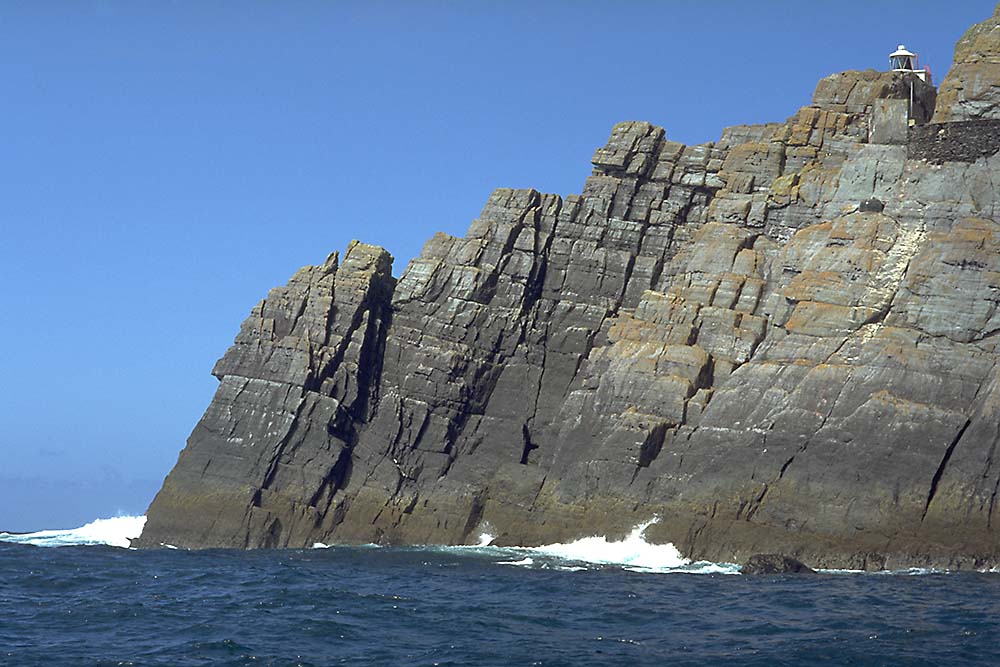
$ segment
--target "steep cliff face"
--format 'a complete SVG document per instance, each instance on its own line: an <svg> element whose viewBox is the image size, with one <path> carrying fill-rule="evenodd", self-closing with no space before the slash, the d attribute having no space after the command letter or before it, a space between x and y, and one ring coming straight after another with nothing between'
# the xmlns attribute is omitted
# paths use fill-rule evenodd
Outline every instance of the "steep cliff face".
<svg viewBox="0 0 1000 667"><path fill-rule="evenodd" d="M1000 561L1000 532L993 523L1000 472L1000 379L997 372L1000 292L999 127L990 114L1000 90L980 84L1000 74L1000 32L993 17L964 37L940 95L912 76L871 71L836 74L819 82L813 102L784 123L728 128L717 143L689 147L667 140L663 129L639 121L619 124L593 158L594 171L580 195L565 198L530 191L497 190L463 239L437 234L394 286L385 251L354 243L339 262L303 269L255 309L215 371L221 387L151 507L140 545L241 547L306 546L314 542L473 543L487 527L499 543L528 544L623 532L656 515L647 537L672 542L691 557L733 561L761 551L789 553L813 565L877 568L909 565L984 566Z"/></svg>
<svg viewBox="0 0 1000 667"><path fill-rule="evenodd" d="M332 522L330 510L333 497L346 484L351 472L351 451L357 439L358 425L365 422L374 406L387 328L391 316L389 300L395 283L391 276L391 256L381 248L355 243L348 248L342 263L335 252L322 266L308 266L298 271L285 288L273 289L244 322L234 345L212 370L221 383L212 402L197 426L151 507L144 536L155 535L186 545L252 548L304 543L325 519Z"/></svg>

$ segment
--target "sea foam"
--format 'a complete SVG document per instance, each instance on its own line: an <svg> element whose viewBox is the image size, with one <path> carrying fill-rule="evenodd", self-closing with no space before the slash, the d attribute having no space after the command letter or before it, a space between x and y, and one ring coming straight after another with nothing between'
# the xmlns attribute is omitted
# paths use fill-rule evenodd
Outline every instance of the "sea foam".
<svg viewBox="0 0 1000 667"><path fill-rule="evenodd" d="M108 519L99 519L77 528L61 530L45 530L32 533L17 534L0 532L0 541L48 547L91 545L104 545L125 548L130 547L130 539L138 537L141 533L146 521L146 516L122 516Z"/></svg>
<svg viewBox="0 0 1000 667"><path fill-rule="evenodd" d="M673 544L653 544L646 541L644 531L658 519L654 518L634 527L628 536L621 540L610 540L604 536L591 536L564 543L555 543L534 547L499 547L489 546L494 538L493 532L488 526L479 533L477 545L454 547L434 548L446 551L463 551L503 558L498 564L537 569L553 569L563 571L576 571L607 567L616 567L637 572L664 573L739 574L739 565L727 563L695 562L683 557Z"/></svg>
<svg viewBox="0 0 1000 667"><path fill-rule="evenodd" d="M702 561L694 562L684 557L673 544L653 544L646 541L644 531L658 519L654 518L637 526L622 540L614 541L602 536L585 537L568 543L557 543L526 549L534 553L570 562L617 566L632 571L666 573L677 572L698 573L739 574L739 567L733 564Z"/></svg>

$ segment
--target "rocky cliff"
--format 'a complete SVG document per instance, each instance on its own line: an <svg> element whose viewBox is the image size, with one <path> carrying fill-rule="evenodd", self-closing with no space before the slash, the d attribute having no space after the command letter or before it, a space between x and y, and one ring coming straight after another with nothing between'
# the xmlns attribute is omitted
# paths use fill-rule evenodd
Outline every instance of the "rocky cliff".
<svg viewBox="0 0 1000 667"><path fill-rule="evenodd" d="M141 546L302 547L316 542L470 543L487 528L502 545L553 542L593 534L618 535L655 516L646 538L673 543L690 557L738 562L755 552L783 552L817 566L878 568L917 565L980 567L1000 563L1000 529L992 524L1000 478L1000 309L1000 27L996 15L964 36L940 93L911 75L867 71L838 73L819 82L812 103L783 123L727 128L718 142L689 147L669 140L662 129L640 121L619 124L594 159L583 193L563 199L529 190L496 190L464 239L437 234L395 282L387 252L358 242L320 266L304 268L252 310L233 346L215 366L219 390L151 506Z"/></svg>

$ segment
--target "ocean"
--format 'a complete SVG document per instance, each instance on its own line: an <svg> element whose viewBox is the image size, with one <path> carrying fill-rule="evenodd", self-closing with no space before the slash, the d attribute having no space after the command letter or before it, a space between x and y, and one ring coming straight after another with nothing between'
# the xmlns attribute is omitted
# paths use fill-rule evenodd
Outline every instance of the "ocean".
<svg viewBox="0 0 1000 667"><path fill-rule="evenodd" d="M671 546L646 544L640 527L622 543L598 537L532 549L490 547L488 534L477 547L317 547L305 550L241 551L130 550L127 538L142 530L142 516L96 521L78 529L17 535L0 533L0 665L115 666L316 666L329 665L444 666L538 666L879 665L1000 665L1000 574L912 570L894 573L825 572L815 575L743 576L734 564L688 563Z"/></svg>

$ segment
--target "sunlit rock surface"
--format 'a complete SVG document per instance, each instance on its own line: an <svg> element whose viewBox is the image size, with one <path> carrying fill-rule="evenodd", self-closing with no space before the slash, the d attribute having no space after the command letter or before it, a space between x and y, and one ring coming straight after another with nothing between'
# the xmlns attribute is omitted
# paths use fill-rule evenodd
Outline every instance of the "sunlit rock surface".
<svg viewBox="0 0 1000 667"><path fill-rule="evenodd" d="M1000 17L972 28L956 49L956 66L938 92L912 76L871 71L838 73L819 82L813 102L783 123L727 128L717 143L684 147L647 122L621 122L593 158L593 171L580 194L562 198L529 190L496 190L464 239L437 234L395 283L385 251L359 243L320 266L303 269L256 307L214 372L222 384L149 511L142 546L303 547L317 542L475 543L485 529L502 545L551 543L593 534L620 535L656 515L647 537L674 544L689 558L739 562L757 553L784 553L819 567L991 566L1000 559L1000 534L993 522L1000 472L1000 380L997 373L1000 289L1000 123Z"/></svg>

